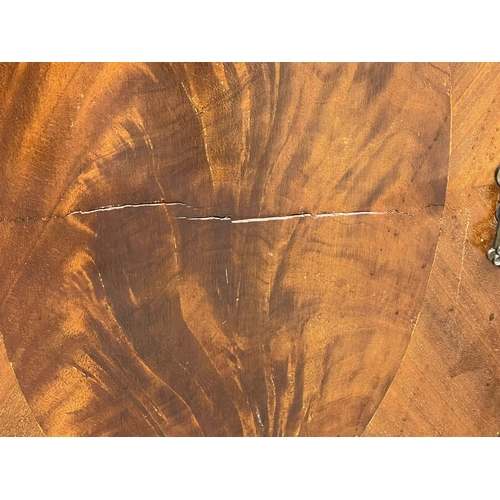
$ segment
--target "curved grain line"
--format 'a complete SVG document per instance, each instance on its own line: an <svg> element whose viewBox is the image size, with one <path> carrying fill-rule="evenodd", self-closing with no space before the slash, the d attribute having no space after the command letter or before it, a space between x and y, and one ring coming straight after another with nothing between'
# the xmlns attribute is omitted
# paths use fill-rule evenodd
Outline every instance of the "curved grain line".
<svg viewBox="0 0 500 500"><path fill-rule="evenodd" d="M123 334L123 337L135 358L147 372L152 375L160 382L177 396L186 406L190 411L202 434L204 434L202 429L199 423L187 402L173 388L162 379L146 364L138 353L126 334L121 324L114 313L113 309L107 298L105 287L97 263L94 264L99 275L99 279L104 295L108 309L112 316L112 317L116 324L121 330ZM171 357L182 367L184 366L173 356Z"/></svg>
<svg viewBox="0 0 500 500"><path fill-rule="evenodd" d="M436 259L438 245L441 234L441 229L443 225L444 205L446 205L446 199L448 194L448 190L450 171L450 162L452 147L452 134L453 130L452 126L453 118L453 102L452 97L453 83L451 79L451 72L450 70L447 76L450 78L449 108L450 117L449 134L449 139L448 160L446 182L445 198L443 201L443 206L439 221L439 225L440 229L434 250L432 263L430 269L426 285L426 291L423 297L418 315L417 316L416 321L410 335L406 350L400 363L390 384L380 402L369 421L361 433L362 436L366 431L373 420L390 390L400 370L407 353L421 314L427 295L427 287L432 274Z"/></svg>
<svg viewBox="0 0 500 500"><path fill-rule="evenodd" d="M441 230L444 221L443 217L444 213L444 206L441 209L441 214L439 218L439 223L440 229L434 249L432 262L426 283L426 291L423 296L419 311L417 315L416 320L409 337L405 351L392 380L369 421L364 428L360 435L363 435L374 418L390 390L402 365L407 353L421 313L427 297L427 288L432 272L435 263ZM447 182L448 183L449 172L448 171ZM448 167L449 165L449 158L448 160Z"/></svg>
<svg viewBox="0 0 500 500"><path fill-rule="evenodd" d="M33 419L40 431L45 438L46 434L40 425L38 421L22 390L18 379L12 364L8 355L3 336L3 335L0 331L0 345L1 343L0 349L5 349L5 355L9 363L9 367L11 371L20 395L25 403L27 408L29 411Z"/></svg>

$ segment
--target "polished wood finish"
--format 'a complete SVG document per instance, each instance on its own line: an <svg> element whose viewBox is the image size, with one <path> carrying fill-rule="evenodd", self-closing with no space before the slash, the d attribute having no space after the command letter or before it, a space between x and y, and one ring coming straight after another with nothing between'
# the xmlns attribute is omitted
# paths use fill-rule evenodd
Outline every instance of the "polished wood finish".
<svg viewBox="0 0 500 500"><path fill-rule="evenodd" d="M484 256L491 246L495 228L495 212L499 190L494 181L494 172L500 161L500 153L497 143L500 138L500 64L452 64L452 137L448 187L438 246L419 320L400 369L391 387L365 433L374 435L495 436L500 433L500 340L499 336L500 304L498 296L500 273Z"/></svg>
<svg viewBox="0 0 500 500"><path fill-rule="evenodd" d="M498 362L495 352L494 268L483 255L493 231L491 215L497 198L492 183L495 127L481 130L483 114L494 91L497 67L453 66L446 64L12 64L0 66L0 263L4 278L0 283L0 330L6 349L0 352L0 433L6 435L135 435L228 436L447 435L491 435L499 425Z"/></svg>
<svg viewBox="0 0 500 500"><path fill-rule="evenodd" d="M42 431L34 417L20 389L9 361L2 341L0 344L0 437L5 436L37 436L44 435Z"/></svg>

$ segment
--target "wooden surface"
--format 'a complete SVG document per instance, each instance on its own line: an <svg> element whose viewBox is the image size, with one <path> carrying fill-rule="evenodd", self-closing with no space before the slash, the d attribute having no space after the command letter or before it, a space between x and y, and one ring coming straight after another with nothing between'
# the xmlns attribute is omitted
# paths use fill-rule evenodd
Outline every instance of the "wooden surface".
<svg viewBox="0 0 500 500"><path fill-rule="evenodd" d="M495 212L499 190L493 179L495 170L500 161L500 64L452 64L452 136L448 187L438 246L418 322L399 372L366 431L366 435L500 436L500 307L498 297L500 274L485 257L487 249L491 247L495 228Z"/></svg>
<svg viewBox="0 0 500 500"><path fill-rule="evenodd" d="M0 65L0 270L0 378L0 435L339 436L368 435L494 435L500 430L499 347L495 293L500 276L484 255L493 235L496 195L492 175L500 159L495 147L499 66L432 64L63 64Z"/></svg>

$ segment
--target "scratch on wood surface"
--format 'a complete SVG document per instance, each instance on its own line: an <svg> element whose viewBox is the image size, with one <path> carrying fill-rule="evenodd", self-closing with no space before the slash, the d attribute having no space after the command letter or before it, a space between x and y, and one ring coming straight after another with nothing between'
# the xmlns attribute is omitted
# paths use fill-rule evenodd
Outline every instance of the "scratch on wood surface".
<svg viewBox="0 0 500 500"><path fill-rule="evenodd" d="M385 211L363 211L341 212L333 212L313 214L309 212L305 212L293 214L269 216L261 216L249 218L237 218L230 215L198 216L172 216L178 220L201 221L213 220L224 221L228 221L234 224L238 224L273 221L281 221L300 218L310 218L314 219L327 218L356 216L363 215L383 215L414 216L423 210L433 207L437 207L442 208L442 205L430 204L413 212L403 212L397 209ZM181 206L190 209L194 209L201 210L201 208L192 206L182 202L168 202L160 200L151 202L139 203L132 203L116 205L108 205L86 210L75 210L63 215L58 215L54 214L45 216L7 218L0 220L0 222L15 222L46 221L52 219L63 219L71 216L86 215L102 212L126 209L156 207Z"/></svg>
<svg viewBox="0 0 500 500"><path fill-rule="evenodd" d="M372 212L367 211L363 212L344 212L322 213L318 214L306 213L261 217L247 218L233 218L229 216L218 216L196 217L184 217L180 216L176 219L191 220L217 220L228 221L235 224L251 223L273 221L281 221L300 218L310 218L315 219L329 217L336 217L360 215L385 215L395 213L391 211L387 212Z"/></svg>
<svg viewBox="0 0 500 500"><path fill-rule="evenodd" d="M459 274L455 301L458 301L460 293L461 284L464 265L465 256L466 250L466 246L468 231L470 223L471 217L470 210L466 209L468 216L465 232L462 244L462 250L460 270Z"/></svg>
<svg viewBox="0 0 500 500"><path fill-rule="evenodd" d="M313 214L309 212L285 215L267 216L248 218L233 218L230 216L216 216L196 217L178 216L177 219L186 220L213 220L228 221L235 224L251 223L273 221L281 221L300 218L311 218L314 220L322 218L348 217L352 216L369 215L389 215L408 216L412 217L422 210L432 207L442 207L439 205L431 204L412 213L399 211L400 210L395 209L387 211L364 211L342 212L334 212Z"/></svg>
<svg viewBox="0 0 500 500"><path fill-rule="evenodd" d="M75 210L63 215L52 214L52 215L29 217L25 217L3 218L0 222L18 222L41 221L46 221L52 219L63 219L75 215L87 215L101 212L125 209L150 207L165 206L183 206L187 208L197 208L181 202L168 202L161 200L142 203L133 203L114 205L108 205L86 210Z"/></svg>

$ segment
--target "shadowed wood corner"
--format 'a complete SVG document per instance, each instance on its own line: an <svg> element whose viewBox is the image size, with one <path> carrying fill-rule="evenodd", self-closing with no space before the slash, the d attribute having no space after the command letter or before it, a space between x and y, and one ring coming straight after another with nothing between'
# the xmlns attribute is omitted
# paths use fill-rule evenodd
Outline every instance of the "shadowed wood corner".
<svg viewBox="0 0 500 500"><path fill-rule="evenodd" d="M494 299L500 275L483 254L493 235L496 200L493 172L500 159L494 142L498 134L498 65L354 63L248 64L244 63L106 64L0 64L0 336L0 436L248 436L495 435L500 429L499 312Z"/></svg>

